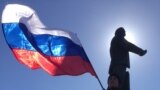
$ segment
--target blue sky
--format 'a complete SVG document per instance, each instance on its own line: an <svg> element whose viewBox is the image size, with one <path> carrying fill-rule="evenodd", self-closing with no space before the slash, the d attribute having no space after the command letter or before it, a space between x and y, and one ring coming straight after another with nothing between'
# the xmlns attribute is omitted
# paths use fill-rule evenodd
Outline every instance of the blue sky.
<svg viewBox="0 0 160 90"><path fill-rule="evenodd" d="M0 16L2 12L4 7L8 3L16 3L20 4L27 5L34 9L37 13L44 24L49 27L64 29L72 31L77 33L89 58L103 85L106 89L107 86L108 70L110 62L109 50L111 38L114 36L114 32L118 27L123 26L126 30L126 32L132 32L131 34L135 39L134 43L144 49L149 50L146 56L141 57L130 52L131 66L129 70L130 74L130 78L131 90L158 90L160 83L160 70L159 72L160 64L159 58L160 56L159 50L160 48L160 29L160 9L160 0L97 0L47 0L43 1L37 0L0 0ZM66 75L60 76L51 76L42 70L31 70L25 66L19 63L14 57L11 51L6 43L1 29L0 32L0 69L0 90L102 90L96 78L92 76L88 73L78 76L70 76Z"/></svg>

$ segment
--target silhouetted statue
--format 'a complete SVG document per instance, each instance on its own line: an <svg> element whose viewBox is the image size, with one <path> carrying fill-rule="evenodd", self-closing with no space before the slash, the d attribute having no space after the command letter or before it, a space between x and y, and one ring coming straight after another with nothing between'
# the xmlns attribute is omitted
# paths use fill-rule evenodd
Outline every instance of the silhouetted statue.
<svg viewBox="0 0 160 90"><path fill-rule="evenodd" d="M147 52L147 50L144 50L129 42L124 38L126 34L125 35L125 31L123 27L119 27L116 31L114 36L111 42L110 51L111 61L109 71L109 75L114 74L118 75L118 78L119 76L121 82L119 86L120 86L120 89L118 90L130 90L129 77L129 72L125 70L128 68L130 68L129 52L132 52L141 56L145 55Z"/></svg>

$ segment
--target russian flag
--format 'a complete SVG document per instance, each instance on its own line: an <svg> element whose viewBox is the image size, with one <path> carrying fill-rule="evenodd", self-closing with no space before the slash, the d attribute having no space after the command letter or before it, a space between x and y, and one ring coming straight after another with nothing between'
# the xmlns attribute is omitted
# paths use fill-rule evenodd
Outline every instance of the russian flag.
<svg viewBox="0 0 160 90"><path fill-rule="evenodd" d="M41 22L35 11L27 6L16 4L8 4L4 9L2 16L2 26L4 34L7 44L8 44L17 60L21 63L24 64L30 68L33 69L41 68L47 72L51 75L55 76L62 75L74 75L72 76L80 75L84 73L88 72L95 76L97 76L96 75L92 66L76 34L72 32L67 31L48 28Z"/></svg>

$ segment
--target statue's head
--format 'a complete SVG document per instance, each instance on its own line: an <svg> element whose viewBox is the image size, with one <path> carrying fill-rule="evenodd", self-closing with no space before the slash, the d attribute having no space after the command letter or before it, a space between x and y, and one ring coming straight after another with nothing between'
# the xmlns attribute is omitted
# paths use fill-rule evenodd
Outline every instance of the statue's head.
<svg viewBox="0 0 160 90"><path fill-rule="evenodd" d="M119 27L115 32L115 36L121 37L125 37L126 33L125 35L125 29L123 27Z"/></svg>

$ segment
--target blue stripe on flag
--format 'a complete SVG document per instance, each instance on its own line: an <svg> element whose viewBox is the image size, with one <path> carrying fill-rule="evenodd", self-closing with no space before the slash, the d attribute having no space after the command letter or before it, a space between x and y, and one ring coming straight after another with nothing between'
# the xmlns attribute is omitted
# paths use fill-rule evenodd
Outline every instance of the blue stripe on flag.
<svg viewBox="0 0 160 90"><path fill-rule="evenodd" d="M34 46L33 48L30 42L29 42L21 29L19 25L19 23L5 23L7 24L2 24L3 31L5 36L5 38L11 49L12 48L24 49L36 51L34 48Z"/></svg>

